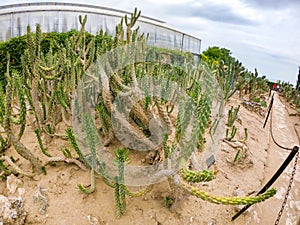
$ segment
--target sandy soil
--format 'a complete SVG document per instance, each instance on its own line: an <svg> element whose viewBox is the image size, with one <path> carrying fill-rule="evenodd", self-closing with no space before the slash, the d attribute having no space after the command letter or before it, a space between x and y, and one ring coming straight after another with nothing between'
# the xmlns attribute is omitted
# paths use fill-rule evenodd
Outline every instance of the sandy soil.
<svg viewBox="0 0 300 225"><path fill-rule="evenodd" d="M228 224L236 225L255 224L274 224L278 213L281 207L289 181L293 162L273 185L279 190L276 196L264 202L252 206L235 221L231 221L232 216L238 211L239 207L212 204L190 196L172 213L166 206L166 198L171 193L167 182L158 183L151 192L142 197L134 198L127 198L127 214L117 220L115 215L114 194L113 189L107 186L100 177L96 179L96 191L88 195L81 193L77 188L77 184L89 185L90 181L90 172L79 169L76 165L58 163L46 166L47 175L38 175L33 179L23 176L18 176L17 182L10 176L9 184L17 184L15 192L11 186L7 187L7 182L0 182L0 196L22 196L24 200L24 209L26 213L25 224L70 225L111 224L109 225L128 224L166 225L187 224L223 225ZM237 163L233 163L236 152L234 148L223 142L220 150L216 156L216 162L211 168L217 172L216 177L213 181L199 184L200 188L216 195L231 196L235 194L246 195L259 191L275 172L289 153L277 147L270 138L269 122L264 130L263 126L264 118L252 112L241 106L240 111L240 123L235 122L238 129L237 139L244 137L244 128L248 129L249 135L247 140L248 150L247 157L242 159ZM300 121L299 117L289 115L291 109L286 107L283 100L276 94L273 115L273 123L274 135L280 144L288 147L299 146L299 138L294 127L300 132ZM300 161L297 166L297 170L291 192L279 224L286 225L298 225L300 218ZM21 142L38 155L40 151L34 134L28 124ZM58 139L52 139L47 146L47 150L54 155L60 154L60 149L68 147L66 143ZM232 105L241 104L241 100L234 96L227 105L228 109ZM24 170L30 171L30 165L21 159L18 163ZM7 154L19 158L11 147ZM40 197L36 196L39 189Z"/></svg>

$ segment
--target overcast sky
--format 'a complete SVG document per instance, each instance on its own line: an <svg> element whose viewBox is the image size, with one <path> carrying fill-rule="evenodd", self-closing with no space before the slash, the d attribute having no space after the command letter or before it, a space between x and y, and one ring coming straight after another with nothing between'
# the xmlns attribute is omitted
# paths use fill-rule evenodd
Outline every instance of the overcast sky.
<svg viewBox="0 0 300 225"><path fill-rule="evenodd" d="M151 17L165 21L168 26L202 39L202 50L206 50L210 46L217 46L226 48L232 51L234 57L240 60L249 70L254 71L254 67L258 69L259 75L266 75L271 81L282 80L288 81L294 85L297 79L298 69L300 65L300 0L194 0L123 0L119 1L115 0L64 0L63 2L71 2L93 4L115 8L132 12L135 7L141 10L143 15ZM19 2L32 2L37 1L11 0L4 4L11 4Z"/></svg>

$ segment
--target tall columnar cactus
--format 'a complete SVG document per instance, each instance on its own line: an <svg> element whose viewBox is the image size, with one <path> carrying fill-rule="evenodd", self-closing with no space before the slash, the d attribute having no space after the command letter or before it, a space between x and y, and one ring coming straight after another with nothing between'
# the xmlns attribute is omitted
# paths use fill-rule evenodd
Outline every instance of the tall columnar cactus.
<svg viewBox="0 0 300 225"><path fill-rule="evenodd" d="M49 157L51 157L51 156L46 150L42 142L41 135L40 137L40 132L37 127L34 131L36 135L40 148L43 154Z"/></svg>
<svg viewBox="0 0 300 225"><path fill-rule="evenodd" d="M14 83L12 79L14 78L10 76L9 71L8 69L7 72L7 80L6 93L5 104L6 102L5 109L5 115L3 121L3 126L7 136L9 140L13 145L18 154L27 160L30 161L33 166L35 172L41 172L42 166L40 161L35 155L21 143L18 137L16 137L12 129L11 124L11 114L12 110L13 88Z"/></svg>
<svg viewBox="0 0 300 225"><path fill-rule="evenodd" d="M11 115L9 119L10 119L10 122L19 125L20 127L18 135L19 140L22 136L24 132L26 123L26 101L24 95L24 86L23 82L22 77L17 71L13 71L11 75L9 71L10 63L10 57L8 53L7 58L7 70L6 74L7 80L10 84L12 89L12 95L14 96L11 96L12 102L12 107L15 107L19 112L15 115ZM0 91L0 123L3 123L3 120L6 113L5 100L5 94L2 88Z"/></svg>
<svg viewBox="0 0 300 225"><path fill-rule="evenodd" d="M118 174L119 175L114 178L114 185L113 183L115 198L116 210L116 214L117 218L119 218L126 213L126 195L130 196L131 197L139 197L144 195L148 193L152 189L153 185L150 185L144 189L141 190L137 192L133 192L129 190L125 183L124 176L124 166L130 162L129 157L129 153L128 149L124 148L120 148L115 151L114 150L115 157L115 161L118 168Z"/></svg>
<svg viewBox="0 0 300 225"><path fill-rule="evenodd" d="M214 65L216 73L217 78L223 92L224 100L226 101L239 89L242 84L243 86L244 80L239 78L245 73L245 69L240 62L234 60L230 60L227 64L222 61L219 62L219 65Z"/></svg>
<svg viewBox="0 0 300 225"><path fill-rule="evenodd" d="M88 43L85 37L85 26L87 18L80 18L81 28L80 32L74 32L74 35L67 39L65 45L59 44L51 40L49 48L46 53L43 48L42 43L44 36L39 25L36 26L36 31L32 33L29 26L26 37L27 47L21 59L22 65L22 74L13 71L12 75L9 74L9 55L7 66L7 81L6 94L1 88L0 93L0 121L5 129L8 139L14 146L17 152L23 157L32 163L36 172L45 171L38 158L32 154L30 150L25 147L20 140L25 130L27 104L28 102L35 117L35 132L40 146L43 153L48 157L51 157L46 151L41 138L42 132L54 136L62 136L55 133L56 126L61 120L70 126L71 102L72 96L81 77L85 71L93 62L96 48L93 36ZM75 159L56 158L47 158L47 163L51 161L56 161L75 162ZM17 137L12 129L11 123L17 124L19 128ZM19 111L16 115L12 115L12 106ZM4 138L3 140L3 147L6 146ZM55 49L60 49L60 51L54 50Z"/></svg>
<svg viewBox="0 0 300 225"><path fill-rule="evenodd" d="M231 128L231 132L229 134L229 128L226 129L226 139L229 141L231 141L235 136L237 132L237 128L234 124Z"/></svg>
<svg viewBox="0 0 300 225"><path fill-rule="evenodd" d="M117 209L117 216L118 218L122 215L126 213L126 188L124 182L124 167L129 161L129 152L127 149L123 148L115 151L116 163L117 163L118 171L118 175L115 179L115 201Z"/></svg>
<svg viewBox="0 0 300 225"><path fill-rule="evenodd" d="M228 128L226 128L226 139L229 141L233 140L237 132L237 128L234 124L238 117L238 113L240 108L240 105L237 106L239 107L234 108L232 105L228 112L227 119L227 124ZM231 133L230 131L231 128Z"/></svg>
<svg viewBox="0 0 300 225"><path fill-rule="evenodd" d="M228 112L228 116L227 125L228 127L232 127L234 123L238 117L238 113L240 108L240 105L237 106L239 107L233 108L233 106L231 106L230 110Z"/></svg>
<svg viewBox="0 0 300 225"><path fill-rule="evenodd" d="M27 42L28 48L25 52L22 58L22 63L25 85L25 90L27 98L36 116L36 124L40 131L47 131L46 124L50 123L53 134L55 131L56 124L62 121L69 125L71 98L82 75L89 67L94 60L95 50L95 39L93 36L87 44L85 29L87 17L79 17L81 28L79 32L75 32L74 35L67 39L65 45L60 45L55 42L50 42L50 47L48 52L44 53L41 45L43 38L43 34L39 25L37 25L35 33L31 32L30 27L28 27L27 38ZM53 48L60 49L60 51L54 51Z"/></svg>
<svg viewBox="0 0 300 225"><path fill-rule="evenodd" d="M36 33L34 37L33 33L32 33L29 26L27 28L27 40L28 48L25 52L24 56L22 57L22 61L23 71L25 75L29 82L27 83L30 85L28 93L28 97L30 100L31 105L34 110L36 117L37 126L41 129L39 125L44 125L44 119L40 102L41 97L39 93L39 85L41 78L39 65L39 61L41 57L41 30L39 25L37 25Z"/></svg>

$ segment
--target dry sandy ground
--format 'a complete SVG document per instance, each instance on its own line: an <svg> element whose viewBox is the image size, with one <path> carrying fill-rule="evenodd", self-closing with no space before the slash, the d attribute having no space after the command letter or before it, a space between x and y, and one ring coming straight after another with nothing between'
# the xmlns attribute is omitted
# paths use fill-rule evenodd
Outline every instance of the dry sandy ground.
<svg viewBox="0 0 300 225"><path fill-rule="evenodd" d="M170 193L168 182L163 182L156 185L152 191L143 197L133 198L127 198L127 214L117 220L115 216L114 194L113 189L107 186L100 177L96 179L96 191L88 195L79 192L76 184L84 184L88 186L90 173L82 170L74 165L59 163L47 167L47 175L36 176L35 180L22 176L18 176L19 184L15 193L10 194L5 182L0 182L0 195L9 196L23 195L24 199L24 208L27 213L25 224L72 225L108 224L113 225L123 224L172 225L180 224L217 225L274 224L282 203L289 181L293 162L273 185L279 190L276 196L264 202L252 206L235 221L231 221L232 216L238 211L234 206L215 205L190 196L179 206L175 212L171 212L166 206L166 198ZM264 130L263 127L264 118L248 110L241 106L240 111L241 124L236 122L238 129L237 138L242 138L244 128L248 128L249 136L247 142L249 149L247 156L238 163L232 163L237 150L233 148L226 143L222 143L221 149L216 156L216 162L212 167L217 173L214 181L198 184L200 188L212 194L227 196L232 196L236 193L247 195L259 191L275 172L289 153L277 147L270 138L269 122ZM275 99L273 118L273 126L275 138L283 145L288 147L299 146L299 139L294 128L295 124L299 123L298 130L300 125L299 117L289 116L287 109L276 94ZM299 161L290 196L279 224L286 225L298 225L300 218L300 163ZM36 153L40 151L33 133L30 126L21 141ZM47 147L48 151L53 154L58 154L62 148L69 147L58 139L54 139ZM235 97L228 102L228 106L241 104L240 100ZM36 201L36 192L38 187L45 198L41 197ZM20 160L19 164L23 168L29 170L29 164ZM16 156L11 149L8 154Z"/></svg>

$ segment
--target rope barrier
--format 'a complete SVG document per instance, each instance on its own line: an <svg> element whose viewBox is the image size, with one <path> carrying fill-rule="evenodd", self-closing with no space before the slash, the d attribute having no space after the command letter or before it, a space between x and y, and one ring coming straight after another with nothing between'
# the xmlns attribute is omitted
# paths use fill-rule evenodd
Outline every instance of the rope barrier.
<svg viewBox="0 0 300 225"><path fill-rule="evenodd" d="M271 137L274 143L280 148L285 150L289 150L290 151L294 149L292 148L285 147L279 144L275 139L273 133L273 125L272 127L273 121L272 123L273 119L273 115L272 108L274 100L274 94L276 93L273 93L270 106L269 107L271 112L270 115L271 113L270 120L270 131ZM264 126L264 128L267 121L268 117L267 116Z"/></svg>
<svg viewBox="0 0 300 225"><path fill-rule="evenodd" d="M273 134L272 119L272 108L274 101L274 94L276 93L273 93L269 106L268 111L268 113L264 123L263 128L265 128L267 122L270 115L271 115L270 120L270 131L273 142L280 148L282 149L291 151L287 158L286 159L281 166L269 181L257 194L258 195L266 191L278 178L296 155L296 159L294 165L293 171L294 171L292 175L289 183L289 187L292 185L293 179L296 169L297 162L299 154L299 147L297 146L292 147L294 148L288 148L281 145L276 141ZM276 220L275 225L278 224L284 208L291 188L289 188L289 189L285 196L285 198L280 211ZM232 217L232 221L236 219L252 205L246 205L236 214Z"/></svg>
<svg viewBox="0 0 300 225"><path fill-rule="evenodd" d="M292 160L297 153L299 149L296 145L291 152L281 166L269 181L257 194L258 195L266 191L277 179L282 173L288 165ZM232 221L236 219L252 205L246 205L236 214L232 217Z"/></svg>

